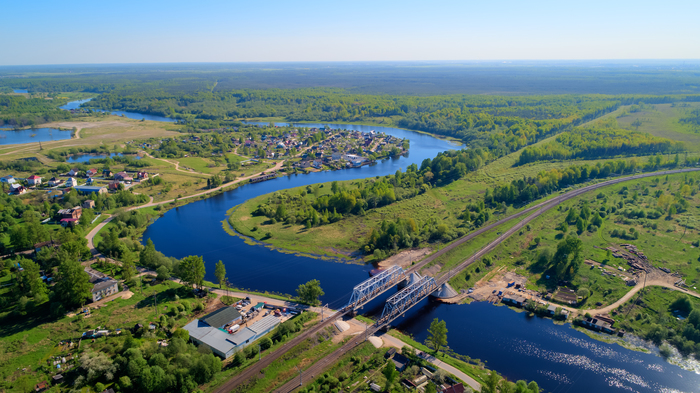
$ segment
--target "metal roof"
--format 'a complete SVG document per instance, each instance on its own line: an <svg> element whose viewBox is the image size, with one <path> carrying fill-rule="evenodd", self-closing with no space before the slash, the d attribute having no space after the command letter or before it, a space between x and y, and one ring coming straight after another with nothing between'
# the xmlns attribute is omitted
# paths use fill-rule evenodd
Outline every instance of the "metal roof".
<svg viewBox="0 0 700 393"><path fill-rule="evenodd" d="M258 334L264 333L268 331L273 327L280 323L279 319L273 315L268 316L263 318L259 321L251 325L249 328L251 330Z"/></svg>
<svg viewBox="0 0 700 393"><path fill-rule="evenodd" d="M117 281L107 277L108 278L96 282L92 290L93 293L97 292L104 289L117 285Z"/></svg>
<svg viewBox="0 0 700 393"><path fill-rule="evenodd" d="M241 317L241 314L233 307L227 306L219 309L201 318L201 320L211 326L216 328L220 328L233 321Z"/></svg>
<svg viewBox="0 0 700 393"><path fill-rule="evenodd" d="M233 344L237 346L242 344L256 336L256 332L247 327L243 329L242 329L231 337L229 339Z"/></svg>
<svg viewBox="0 0 700 393"><path fill-rule="evenodd" d="M195 319L183 328L188 331L191 337L222 353L226 354L236 346L231 340L232 337L228 334L216 328L214 328L203 322L198 319Z"/></svg>

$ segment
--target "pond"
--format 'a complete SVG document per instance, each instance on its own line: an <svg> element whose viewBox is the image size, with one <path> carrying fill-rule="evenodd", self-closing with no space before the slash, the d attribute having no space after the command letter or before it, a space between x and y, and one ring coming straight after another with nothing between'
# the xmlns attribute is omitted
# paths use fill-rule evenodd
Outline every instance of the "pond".
<svg viewBox="0 0 700 393"><path fill-rule="evenodd" d="M53 128L40 128L15 130L7 126L5 127L0 127L0 145L22 144L36 142L42 142L71 139L72 131L68 130L64 131Z"/></svg>
<svg viewBox="0 0 700 393"><path fill-rule="evenodd" d="M28 94L28 90L24 89L13 89L14 94L15 93L24 94Z"/></svg>
<svg viewBox="0 0 700 393"><path fill-rule="evenodd" d="M103 159L109 157L113 158L123 156L125 155L121 153L111 153L109 154L78 154L69 156L66 160L66 162L71 163L84 163L88 162L92 159ZM142 157L135 155L130 155L130 157L135 159L139 159Z"/></svg>

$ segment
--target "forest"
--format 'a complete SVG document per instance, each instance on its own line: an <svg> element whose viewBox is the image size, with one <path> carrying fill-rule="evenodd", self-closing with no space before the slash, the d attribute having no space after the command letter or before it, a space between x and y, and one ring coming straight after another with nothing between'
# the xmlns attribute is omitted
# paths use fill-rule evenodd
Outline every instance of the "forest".
<svg viewBox="0 0 700 393"><path fill-rule="evenodd" d="M513 181L510 183L487 190L484 196L484 201L487 206L496 207L503 205L523 205L563 188L582 183L594 179L601 179L613 175L633 174L638 170L648 171L666 168L675 168L681 166L680 157L677 153L673 159L665 159L662 155L649 156L645 162L635 159L599 162L594 165L572 165L564 170L554 169L540 172L536 177L529 177ZM697 161L686 161L685 165L695 165Z"/></svg>
<svg viewBox="0 0 700 393"><path fill-rule="evenodd" d="M523 165L531 162L555 160L608 158L618 156L678 153L684 150L684 143L653 136L649 134L621 129L597 128L585 128L577 127L570 131L559 134L554 141L536 146L525 147L522 152L516 165Z"/></svg>
<svg viewBox="0 0 700 393"><path fill-rule="evenodd" d="M58 109L58 106L65 104L67 100L56 99L49 100L41 98L27 98L17 95L4 95L0 94L0 127L5 125L21 127L28 126L35 126L50 122L70 119L72 116L70 112L64 110Z"/></svg>
<svg viewBox="0 0 700 393"><path fill-rule="evenodd" d="M465 62L304 62L282 63L205 63L80 65L12 66L0 67L0 88L26 89L30 91L87 91L99 93L126 88L149 90L157 88L170 92L188 92L237 89L264 89L277 88L292 89L313 87L340 88L361 94L423 95L452 94L489 94L514 95L537 94L693 94L700 93L697 78L698 66L690 62L649 60L621 61L563 61Z"/></svg>

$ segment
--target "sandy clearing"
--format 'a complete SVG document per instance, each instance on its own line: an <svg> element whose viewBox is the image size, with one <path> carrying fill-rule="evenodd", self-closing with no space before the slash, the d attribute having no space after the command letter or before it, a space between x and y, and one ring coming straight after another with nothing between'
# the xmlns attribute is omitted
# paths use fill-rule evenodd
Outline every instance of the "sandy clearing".
<svg viewBox="0 0 700 393"><path fill-rule="evenodd" d="M378 265L383 268L393 266L395 265L404 268L411 267L412 262L416 262L420 260L432 252L432 248L427 247L426 248L418 249L405 250L382 261Z"/></svg>

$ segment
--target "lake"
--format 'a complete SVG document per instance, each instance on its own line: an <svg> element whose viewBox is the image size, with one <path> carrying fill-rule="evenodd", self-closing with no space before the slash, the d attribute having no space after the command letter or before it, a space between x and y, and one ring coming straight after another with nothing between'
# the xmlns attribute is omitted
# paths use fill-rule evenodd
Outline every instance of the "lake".
<svg viewBox="0 0 700 393"><path fill-rule="evenodd" d="M700 383L698 375L667 363L655 355L635 352L615 345L602 343L572 329L567 325L555 325L551 320L528 318L522 313L484 303L465 305L448 305L425 300L396 322L400 329L423 341L430 322L436 317L447 321L449 345L458 353L483 360L490 367L512 379L536 380L546 392L627 392L695 392ZM373 126L329 124L334 128L382 132L412 141L408 156L379 161L377 165L339 171L287 176L264 182L245 185L231 191L168 211L146 230L143 239L152 239L157 249L166 255L180 258L190 255L203 255L207 269L206 279L214 281L214 265L219 259L225 263L230 282L238 288L294 294L297 285L318 278L324 291L323 301L336 309L347 303L354 286L367 278L372 266L330 262L276 251L261 245L247 245L242 239L228 235L221 227L228 209L251 198L278 190L334 180L347 180L387 175L428 158L434 158L438 152L457 147L450 143L424 134L398 129ZM381 311L382 303L395 291L389 291L364 307L363 312L376 313ZM321 123L303 123L296 126L321 127Z"/></svg>
<svg viewBox="0 0 700 393"><path fill-rule="evenodd" d="M22 144L36 142L43 142L70 139L72 134L71 130L62 131L54 128L42 128L30 129L16 130L6 127L2 127L0 130L0 145Z"/></svg>
<svg viewBox="0 0 700 393"><path fill-rule="evenodd" d="M119 111L107 111L93 108L89 108L101 112L108 112L114 115L121 116L132 119L141 120L143 119L151 121L170 122L177 122L177 119L153 115L136 113L137 112ZM60 109L68 110L75 109L79 108L82 104L92 100L92 98L82 100L72 101L60 107Z"/></svg>

